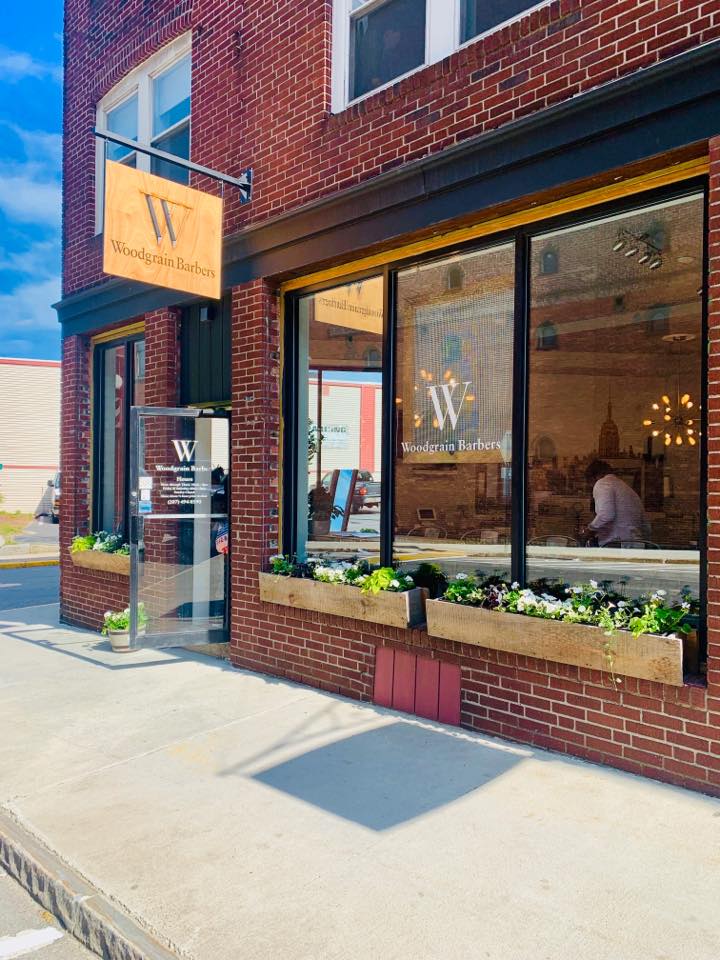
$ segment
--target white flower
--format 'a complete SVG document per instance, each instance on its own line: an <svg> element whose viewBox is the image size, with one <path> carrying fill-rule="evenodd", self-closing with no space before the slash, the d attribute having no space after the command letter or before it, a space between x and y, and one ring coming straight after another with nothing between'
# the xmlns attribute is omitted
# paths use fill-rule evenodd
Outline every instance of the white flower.
<svg viewBox="0 0 720 960"><path fill-rule="evenodd" d="M686 601L681 604L681 609L686 612L690 610L690 604Z"/></svg>
<svg viewBox="0 0 720 960"><path fill-rule="evenodd" d="M393 579L390 583L390 586L394 588L398 588L400 585L399 581L397 579Z"/></svg>
<svg viewBox="0 0 720 960"><path fill-rule="evenodd" d="M578 605L578 612L581 613L585 613L587 609L584 605L580 605L579 607Z"/></svg>
<svg viewBox="0 0 720 960"><path fill-rule="evenodd" d="M617 608L622 609L627 606L627 605L626 601L618 601Z"/></svg>
<svg viewBox="0 0 720 960"><path fill-rule="evenodd" d="M458 573L455 579L459 581L465 580L468 578L466 573Z"/></svg>
<svg viewBox="0 0 720 960"><path fill-rule="evenodd" d="M519 589L520 585L519 582L516 581L511 584L511 588L512 590L516 590Z"/></svg>
<svg viewBox="0 0 720 960"><path fill-rule="evenodd" d="M664 590L660 589L656 591L658 596L661 597L662 597L666 596L667 592Z"/></svg>
<svg viewBox="0 0 720 960"><path fill-rule="evenodd" d="M590 587L594 590L598 589L598 585L597 581L591 579L589 582Z"/></svg>
<svg viewBox="0 0 720 960"><path fill-rule="evenodd" d="M577 595L582 594L582 587L578 586L576 586L572 588L572 592Z"/></svg>

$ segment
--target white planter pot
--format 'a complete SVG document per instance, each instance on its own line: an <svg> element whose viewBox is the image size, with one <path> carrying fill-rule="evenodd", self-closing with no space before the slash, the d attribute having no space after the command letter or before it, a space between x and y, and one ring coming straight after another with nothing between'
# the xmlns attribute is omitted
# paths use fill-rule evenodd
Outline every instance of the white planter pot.
<svg viewBox="0 0 720 960"><path fill-rule="evenodd" d="M129 630L119 631L121 630L108 630L107 635L111 645L113 652L122 653L127 653L131 651L129 634Z"/></svg>

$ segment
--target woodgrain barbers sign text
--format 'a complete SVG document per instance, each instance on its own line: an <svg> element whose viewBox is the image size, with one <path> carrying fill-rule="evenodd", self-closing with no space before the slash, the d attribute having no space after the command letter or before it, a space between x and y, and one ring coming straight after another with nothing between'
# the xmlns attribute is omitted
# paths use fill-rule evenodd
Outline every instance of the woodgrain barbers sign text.
<svg viewBox="0 0 720 960"><path fill-rule="evenodd" d="M108 160L106 167L104 230L104 271L109 274L219 300L221 293L222 223L222 199L160 177Z"/></svg>

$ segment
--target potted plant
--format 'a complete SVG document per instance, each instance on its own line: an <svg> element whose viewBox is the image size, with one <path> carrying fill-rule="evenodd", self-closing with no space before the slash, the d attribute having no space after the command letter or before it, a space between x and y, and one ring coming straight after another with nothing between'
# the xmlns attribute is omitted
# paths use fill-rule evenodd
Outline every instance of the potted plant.
<svg viewBox="0 0 720 960"><path fill-rule="evenodd" d="M119 653L126 653L131 651L129 634L130 622L130 607L120 611L107 611L104 615L104 622L101 634L108 637L113 651ZM144 633L148 618L142 602L138 606L138 629L140 633Z"/></svg>
<svg viewBox="0 0 720 960"><path fill-rule="evenodd" d="M317 486L310 490L308 496L309 517L308 534L312 539L329 535L331 518L343 515L341 509L333 504L332 494L321 483Z"/></svg>
<svg viewBox="0 0 720 960"><path fill-rule="evenodd" d="M99 571L115 573L126 576L130 575L130 552L129 545L123 542L122 537L118 534L109 533L104 530L87 535L74 537L71 543L70 550L71 559L74 565Z"/></svg>
<svg viewBox="0 0 720 960"><path fill-rule="evenodd" d="M608 672L615 686L623 675L679 686L683 685L683 645L691 629L687 621L690 608L689 601L671 604L665 600L665 592L659 589L651 597L632 600L607 592L595 582L567 587L544 584L522 589L516 582L509 586L496 578L479 579L460 573L450 582L443 598L427 601L428 634L467 644Z"/></svg>
<svg viewBox="0 0 720 960"><path fill-rule="evenodd" d="M412 576L403 571L388 567L373 568L365 561L336 563L313 559L297 564L290 557L278 556L271 559L271 573L259 573L260 600L298 609L312 610L343 617L405 628L424 623L424 607L425 589L417 586Z"/></svg>

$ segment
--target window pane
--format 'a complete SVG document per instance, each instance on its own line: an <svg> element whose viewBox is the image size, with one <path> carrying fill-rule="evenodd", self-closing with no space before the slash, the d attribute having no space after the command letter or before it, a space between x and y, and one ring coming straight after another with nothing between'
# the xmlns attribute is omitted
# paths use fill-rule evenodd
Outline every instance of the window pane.
<svg viewBox="0 0 720 960"><path fill-rule="evenodd" d="M190 129L188 124L166 136L158 139L153 142L154 147L185 159L189 159L189 139ZM189 170L164 160L157 159L153 157L151 161L151 172L157 175L181 183L189 183Z"/></svg>
<svg viewBox="0 0 720 960"><path fill-rule="evenodd" d="M117 531L122 529L124 521L125 499L125 451L126 443L125 366L126 346L122 345L105 350L102 367L101 399L102 409L101 419L102 429L101 444L99 526L106 531Z"/></svg>
<svg viewBox="0 0 720 960"><path fill-rule="evenodd" d="M145 340L140 340L133 343L133 377L132 392L133 398L132 402L134 406L143 406L145 402Z"/></svg>
<svg viewBox="0 0 720 960"><path fill-rule="evenodd" d="M519 0L462 0L461 7L461 42L466 41L510 20L523 12L537 5L537 0L530 2Z"/></svg>
<svg viewBox="0 0 720 960"><path fill-rule="evenodd" d="M703 200L699 197L659 205L537 238L532 243L529 421L528 580L544 577L565 582L606 581L631 598L662 587L674 599L685 585L699 595L700 478L703 222ZM542 272L544 251L555 251L557 272Z"/></svg>
<svg viewBox="0 0 720 960"><path fill-rule="evenodd" d="M410 567L424 561L438 564L448 573L510 574L511 525L511 457L514 290L514 244L401 271L398 277L397 308L397 432L395 478L395 557Z"/></svg>
<svg viewBox="0 0 720 960"><path fill-rule="evenodd" d="M426 0L389 0L364 16L353 17L351 21L351 39L350 100L358 97L401 76L425 62L425 40Z"/></svg>
<svg viewBox="0 0 720 960"><path fill-rule="evenodd" d="M191 85L190 70L190 59L188 55L172 67L156 77L153 82L153 136L160 134L186 118L190 115L190 89Z"/></svg>
<svg viewBox="0 0 720 960"><path fill-rule="evenodd" d="M299 443L298 448L298 556L321 556L331 559L356 559L365 556L373 562L379 561L382 403L383 279L379 276L302 298L299 322L300 384L298 402Z"/></svg>
<svg viewBox="0 0 720 960"><path fill-rule="evenodd" d="M108 131L135 141L138 139L138 100L136 94L107 113L106 124ZM107 156L109 160L120 161L127 157L126 163L135 156L131 149L107 142Z"/></svg>

